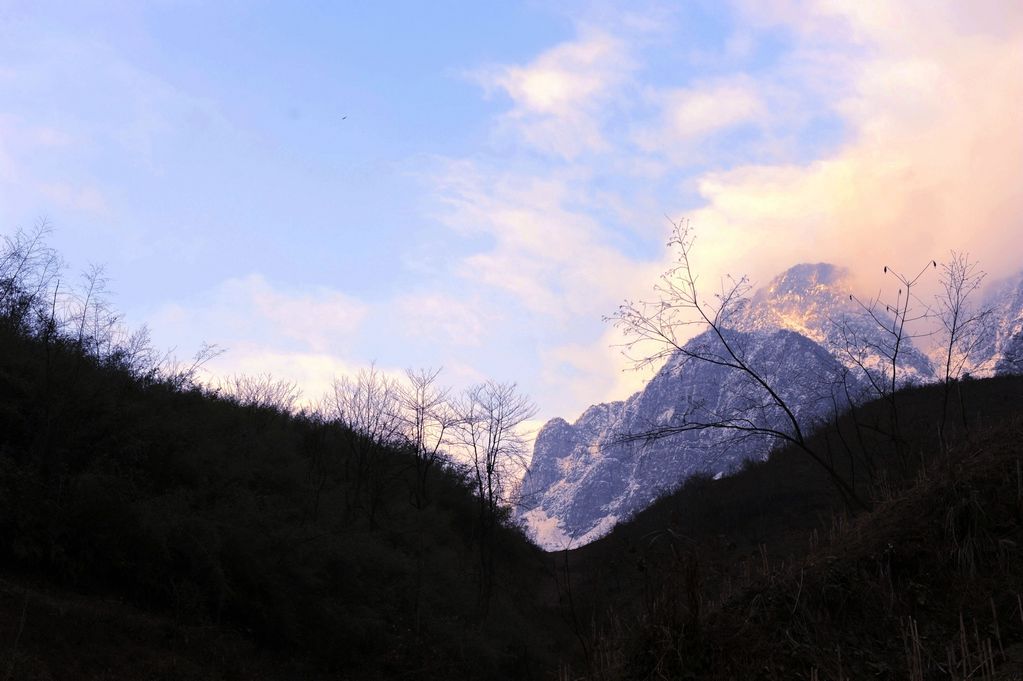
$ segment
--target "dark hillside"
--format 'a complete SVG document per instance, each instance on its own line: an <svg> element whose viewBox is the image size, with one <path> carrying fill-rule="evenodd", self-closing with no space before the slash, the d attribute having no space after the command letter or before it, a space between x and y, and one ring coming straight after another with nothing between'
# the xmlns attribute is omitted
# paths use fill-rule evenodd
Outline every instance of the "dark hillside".
<svg viewBox="0 0 1023 681"><path fill-rule="evenodd" d="M914 388L843 414L812 436L810 445L866 503L856 507L838 493L828 473L798 450L784 448L724 479L694 478L594 543L572 552L545 554L525 540L502 509L483 526L472 482L450 461L423 477L412 450L365 437L331 419L248 402L198 385L190 371L156 364L139 336L115 337L104 308L86 303L59 317L52 259L27 241L0 257L0 681L83 679L557 679L561 681L647 679L1020 679L1023 659L1023 376L961 381L945 396L940 385Z"/></svg>
<svg viewBox="0 0 1023 681"><path fill-rule="evenodd" d="M534 678L553 666L559 627L534 596L544 557L518 530L503 525L496 538L497 589L484 618L478 602L476 503L469 484L454 466L443 468L429 478L428 504L420 508L412 503L416 480L411 454L375 444L332 422L237 403L169 376L135 370L122 353L97 356L79 339L55 329L29 305L11 305L0 321L0 662L0 679L179 678L295 678L294 669L305 668L349 678ZM256 650L267 663L255 665L248 658ZM126 675L139 658L138 676Z"/></svg>
<svg viewBox="0 0 1023 681"><path fill-rule="evenodd" d="M913 455L902 463L891 440L877 431L861 433L886 472L872 488L872 511L851 517L823 473L794 450L783 450L727 479L693 479L599 541L561 557L562 607L579 621L597 620L596 633L585 632L581 677L608 679L700 678L828 679L849 678L949 679L982 678L975 668L991 664L1008 678L1019 678L1023 633L1023 612L1017 599L1023 591L1023 495L1019 470L1023 452L1023 379L1005 377L961 384L971 432L957 432L957 442L942 454L934 419L941 397L938 386L900 392L905 427L901 447ZM873 404L858 411L860 423L878 424L884 420L884 405ZM835 425L814 437L839 442ZM852 415L840 424L851 441ZM960 615L968 637L962 641Z"/></svg>

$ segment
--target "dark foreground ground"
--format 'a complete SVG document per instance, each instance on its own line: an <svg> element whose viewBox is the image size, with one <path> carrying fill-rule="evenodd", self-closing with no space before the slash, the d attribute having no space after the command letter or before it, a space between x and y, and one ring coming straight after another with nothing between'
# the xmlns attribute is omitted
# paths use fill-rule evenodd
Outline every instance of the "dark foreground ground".
<svg viewBox="0 0 1023 681"><path fill-rule="evenodd" d="M940 387L900 392L898 437L884 402L861 408L817 434L814 442L868 503L867 511L845 505L821 470L798 451L784 450L723 480L694 479L598 542L569 553L544 554L506 523L484 535L471 487L455 466L436 470L424 499L413 500L414 472L409 452L377 445L333 424L242 403L137 372L116 358L97 359L76 342L8 321L0 325L0 681L102 679L738 679L1023 679L1023 378L970 381L957 385L946 440L939 443ZM495 559L494 596L482 602L480 544L488 541Z"/></svg>

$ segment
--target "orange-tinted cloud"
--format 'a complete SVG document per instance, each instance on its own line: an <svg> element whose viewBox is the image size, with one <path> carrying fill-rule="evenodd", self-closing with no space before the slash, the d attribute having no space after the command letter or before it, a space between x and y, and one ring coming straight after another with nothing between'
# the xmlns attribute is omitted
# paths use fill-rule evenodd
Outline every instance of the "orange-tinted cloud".
<svg viewBox="0 0 1023 681"><path fill-rule="evenodd" d="M850 267L863 280L877 282L883 264L913 272L929 259L942 259L950 249L967 250L990 272L1003 275L1023 267L1023 128L1023 6L1013 3L983 3L968 11L963 3L779 3L767 10L758 6L757 17L790 27L801 41L818 46L825 36L858 58L842 60L846 72L829 76L849 85L834 104L848 129L847 141L833 153L806 164L744 166L704 175L698 185L705 204L689 212L702 240L699 256L708 272L748 271L761 280L798 261L830 260Z"/></svg>

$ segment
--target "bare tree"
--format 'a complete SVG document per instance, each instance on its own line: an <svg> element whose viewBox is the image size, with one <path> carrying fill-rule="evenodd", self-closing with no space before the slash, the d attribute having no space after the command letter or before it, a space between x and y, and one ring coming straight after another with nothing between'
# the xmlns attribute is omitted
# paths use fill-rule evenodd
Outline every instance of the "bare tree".
<svg viewBox="0 0 1023 681"><path fill-rule="evenodd" d="M987 274L965 253L952 251L949 260L942 264L941 291L936 297L936 313L943 330L944 368L942 377L943 395L939 434L943 445L947 423L947 414L952 384L957 383L964 372L969 369L975 351L990 331L987 326L993 314L992 308L978 309L972 305L972 298L979 290ZM960 388L960 411L963 427L968 427L962 393Z"/></svg>
<svg viewBox="0 0 1023 681"><path fill-rule="evenodd" d="M535 415L536 410L529 398L518 392L515 384L488 381L471 387L464 393L458 404L456 434L458 446L469 462L470 474L475 486L478 505L480 577L479 603L482 616L486 615L493 588L494 576L494 536L499 520L501 507L511 483L525 467L528 441L522 430L524 423Z"/></svg>
<svg viewBox="0 0 1023 681"><path fill-rule="evenodd" d="M152 380L162 378L181 387L195 378L194 371L220 352L215 346L203 346L192 365L184 367L169 353L162 357L153 349L149 332L145 326L133 331L122 324L122 316L114 311L109 300L108 280L101 266L92 266L81 275L82 283L77 288L64 285L59 276L66 265L53 248L46 243L53 230L45 220L31 230L20 230L0 240L0 316L20 330L38 336L49 353L55 342L73 343L82 351L82 355L127 370L137 377ZM186 377L180 372L193 371Z"/></svg>
<svg viewBox="0 0 1023 681"><path fill-rule="evenodd" d="M129 330L122 327L118 329L118 337L116 343L116 348L109 360L125 369L137 378L146 381L154 380L158 376L161 357L157 351L153 348L150 331L147 325L144 324L135 330Z"/></svg>
<svg viewBox="0 0 1023 681"><path fill-rule="evenodd" d="M12 237L5 236L0 247L0 316L19 327L33 323L32 312L39 312L46 307L54 292L58 275L64 265L54 250L46 245L46 239L53 229L43 220L31 231L18 230Z"/></svg>
<svg viewBox="0 0 1023 681"><path fill-rule="evenodd" d="M222 394L232 397L240 403L244 405L275 410L281 413L293 413L296 403L301 396L301 391L295 382L282 379L277 379L267 373L256 376L236 375L220 380L217 387Z"/></svg>
<svg viewBox="0 0 1023 681"><path fill-rule="evenodd" d="M218 345L204 342L192 357L188 363L178 359L173 350L169 350L159 362L157 372L163 381L176 390L198 389L201 385L200 375L205 365L217 357L221 356L226 350Z"/></svg>
<svg viewBox="0 0 1023 681"><path fill-rule="evenodd" d="M371 527L375 526L376 518L387 482L385 478L386 464L380 460L381 446L402 445L404 424L401 414L400 390L397 382L372 366L361 370L354 376L344 376L333 381L332 390L322 402L320 411L328 419L347 427L353 436L350 441L352 456L345 460L345 476L352 482L352 492L347 502L349 516L365 510Z"/></svg>
<svg viewBox="0 0 1023 681"><path fill-rule="evenodd" d="M905 466L907 458L900 425L898 391L900 376L905 374L905 355L912 341L931 334L930 330L918 330L932 315L930 307L914 293L914 289L928 271L938 266L932 259L912 278L884 265L883 273L895 279L898 285L894 299L885 299L881 293L869 301L864 301L852 294L848 297L858 305L867 324L862 330L853 325L848 317L842 321L847 356L861 371L874 396L887 402L890 422L888 434L901 461Z"/></svg>
<svg viewBox="0 0 1023 681"><path fill-rule="evenodd" d="M77 346L85 353L101 361L115 352L118 331L121 326L121 316L114 311L109 302L109 281L102 266L92 265L82 275L83 284L80 290L70 294L66 304L67 308L66 324L73 325L72 332Z"/></svg>
<svg viewBox="0 0 1023 681"><path fill-rule="evenodd" d="M403 424L400 412L400 390L397 382L380 371L374 365L362 370L353 376L346 375L332 380L332 389L323 403L323 409L329 417L365 437L379 444L393 444L399 442Z"/></svg>
<svg viewBox="0 0 1023 681"><path fill-rule="evenodd" d="M698 279L692 267L691 256L695 240L687 220L674 223L668 246L676 251L675 264L663 274L655 289L656 299L644 302L626 301L609 319L626 334L625 353L640 366L676 357L683 365L690 362L707 363L738 374L748 386L742 406L724 413L708 410L701 404L694 404L673 423L650 432L624 435L625 440L649 440L684 432L714 429L732 432L738 437L764 437L796 447L823 469L847 504L861 509L868 506L856 493L853 480L847 481L826 458L810 444L796 406L787 401L776 384L776 378L757 367L743 344L742 336L730 328L736 316L745 305L751 287L746 277L724 279L719 291L708 301L698 286Z"/></svg>
<svg viewBox="0 0 1023 681"><path fill-rule="evenodd" d="M411 490L412 503L420 512L429 504L429 491L428 480L430 472L452 442L453 430L459 420L448 390L437 384L441 369L407 369L399 388L399 401L407 445L414 455L415 475ZM422 594L427 578L425 528L422 523L428 522L426 515L419 514L416 519L419 524L416 540L414 582L411 601L411 609L417 634L420 630L422 613Z"/></svg>
<svg viewBox="0 0 1023 681"><path fill-rule="evenodd" d="M416 471L414 498L416 507L421 508L428 502L427 481L430 471L451 441L452 431L458 419L450 399L449 390L439 386L437 382L441 369L409 369L405 371L406 379L399 387L398 397L406 438L415 455Z"/></svg>

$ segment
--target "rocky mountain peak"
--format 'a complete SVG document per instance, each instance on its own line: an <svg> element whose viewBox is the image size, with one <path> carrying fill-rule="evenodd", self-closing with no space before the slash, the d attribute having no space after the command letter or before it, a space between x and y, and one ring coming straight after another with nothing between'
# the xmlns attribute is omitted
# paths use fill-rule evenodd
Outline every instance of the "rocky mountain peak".
<svg viewBox="0 0 1023 681"><path fill-rule="evenodd" d="M656 496L694 474L717 475L728 473L749 458L765 457L773 443L754 439L734 440L714 429L682 432L650 443L631 442L621 437L675 424L695 410L708 409L728 413L749 408L756 390L743 376L709 362L687 361L684 353L676 353L644 388L626 401L592 405L573 423L554 418L539 433L524 488L529 493L517 513L533 529L539 541L551 549L585 543L610 530L617 521L648 505ZM755 291L729 319L727 332L746 359L770 378L789 404L797 405L799 419L808 425L830 414L834 405L821 388L845 380L854 382L850 394L876 398L863 372L889 376L892 337L850 297L851 283L847 270L828 263L804 263L791 267ZM1016 277L992 287L984 306L995 310L987 344L976 352L993 373L1023 373L1023 277ZM936 380L932 363L909 339L903 339L898 356L898 385ZM786 427L779 415L768 410L754 415L759 421ZM716 342L709 331L688 341L694 347Z"/></svg>
<svg viewBox="0 0 1023 681"><path fill-rule="evenodd" d="M743 312L736 316L735 326L740 330L747 331L782 329L793 331L819 343L826 343L835 338L836 322L857 311L855 302L849 300L848 272L844 269L828 263L804 263L793 266L756 290L746 303Z"/></svg>
<svg viewBox="0 0 1023 681"><path fill-rule="evenodd" d="M977 375L1002 374L1023 374L1023 271L1013 276L994 283L989 288L981 305L982 309L989 309L993 311L993 317L989 322L987 336L976 351L980 370Z"/></svg>
<svg viewBox="0 0 1023 681"><path fill-rule="evenodd" d="M807 297L812 296L818 296L827 289L836 289L847 283L849 275L847 269L828 263L820 262L818 263L803 263L793 266L770 281L761 291L764 295L776 298L791 296Z"/></svg>

